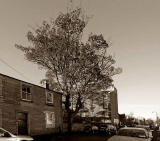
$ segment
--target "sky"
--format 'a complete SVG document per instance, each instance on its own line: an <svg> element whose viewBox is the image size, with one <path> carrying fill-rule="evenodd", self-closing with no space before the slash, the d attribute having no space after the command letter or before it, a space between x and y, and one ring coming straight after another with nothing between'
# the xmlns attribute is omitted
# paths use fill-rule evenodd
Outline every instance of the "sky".
<svg viewBox="0 0 160 141"><path fill-rule="evenodd" d="M159 76L160 68L160 0L73 0L73 7L81 6L86 14L92 16L84 32L84 38L87 38L90 33L103 34L106 40L110 42L111 44L109 51L116 59L116 66L121 67L124 71L119 75L114 76L114 83L118 91L119 113L124 113L128 114L133 113L134 116L139 117L151 118L156 119L156 114L160 116L160 94L159 96L160 88L160 74ZM52 18L56 18L60 12L66 12L70 0L0 0L0 73L22 80L35 84L40 85L39 81L45 77L44 71L39 69L36 65L26 61L22 52L14 47L15 43L25 45L27 44L26 32L41 24L43 20L49 20Z"/></svg>

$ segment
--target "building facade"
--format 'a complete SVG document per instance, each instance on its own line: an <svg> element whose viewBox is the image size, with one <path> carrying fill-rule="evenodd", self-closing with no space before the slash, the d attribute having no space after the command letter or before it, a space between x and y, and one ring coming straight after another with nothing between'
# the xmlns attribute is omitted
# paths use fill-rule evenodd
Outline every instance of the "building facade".
<svg viewBox="0 0 160 141"><path fill-rule="evenodd" d="M97 98L94 95L92 100L92 97L91 98L89 101L88 99L88 105L87 103L88 110L82 109L80 115L82 115L82 117L86 117L87 114L87 117L97 117L102 120L100 121L104 123L119 124L118 106L118 104L117 90L116 88L112 88L114 89L110 91L101 91Z"/></svg>
<svg viewBox="0 0 160 141"><path fill-rule="evenodd" d="M49 134L58 132L63 129L62 128L62 95L58 93L42 87L29 83L20 80L1 74L0 75L0 127L1 127L13 133L13 134L30 135L32 136L35 135Z"/></svg>
<svg viewBox="0 0 160 141"><path fill-rule="evenodd" d="M103 98L104 99L99 101L101 101L100 105L96 111L98 111L97 114L98 115L102 118L102 122L115 124L119 124L118 106L118 104L117 89L115 88L114 87L112 91L102 91Z"/></svg>
<svg viewBox="0 0 160 141"><path fill-rule="evenodd" d="M118 125L119 124L119 120L118 107L118 103L117 90L115 87L114 89L110 94L110 103L111 109L110 107L111 111L110 109L111 115L111 121L113 124L117 124Z"/></svg>

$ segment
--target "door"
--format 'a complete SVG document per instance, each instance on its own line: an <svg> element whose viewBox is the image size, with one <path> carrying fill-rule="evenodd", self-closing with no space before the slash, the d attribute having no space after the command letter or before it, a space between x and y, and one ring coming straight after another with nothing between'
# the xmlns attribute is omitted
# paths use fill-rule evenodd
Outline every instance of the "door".
<svg viewBox="0 0 160 141"><path fill-rule="evenodd" d="M17 123L18 125L17 124L18 128L18 135L28 135L28 114L23 112L17 112L17 116L16 114L17 118Z"/></svg>

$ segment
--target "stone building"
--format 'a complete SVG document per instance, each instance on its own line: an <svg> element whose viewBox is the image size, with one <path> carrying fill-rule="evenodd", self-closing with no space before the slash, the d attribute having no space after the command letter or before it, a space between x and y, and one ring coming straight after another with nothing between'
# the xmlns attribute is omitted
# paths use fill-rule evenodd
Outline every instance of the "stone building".
<svg viewBox="0 0 160 141"><path fill-rule="evenodd" d="M99 96L96 98L94 95L92 100L92 96L89 101L88 99L88 104L85 106L88 107L88 111L86 112L87 111L83 109L81 113L80 114L81 116L82 114L84 118L87 114L88 117L97 117L102 120L100 121L106 123L118 124L119 122L118 108L118 104L117 89L114 87L113 89L109 91L105 91L105 90L100 92Z"/></svg>
<svg viewBox="0 0 160 141"><path fill-rule="evenodd" d="M58 93L42 87L26 82L17 79L1 74L0 75L0 127L1 127L13 133L13 134L32 135L36 135L49 134L58 132L63 129L62 128L62 95Z"/></svg>
<svg viewBox="0 0 160 141"><path fill-rule="evenodd" d="M111 119L112 123L117 124L119 124L119 120L118 107L118 103L117 90L115 87L114 89L110 94L110 103L111 109L110 107L111 111L110 109L111 115Z"/></svg>
<svg viewBox="0 0 160 141"><path fill-rule="evenodd" d="M117 93L117 89L114 87L112 91L102 91L103 95L103 100L101 100L101 104L99 105L102 105L98 107L96 111L98 111L97 114L98 115L104 120L101 121L107 123L118 124L119 122L118 107L118 100Z"/></svg>

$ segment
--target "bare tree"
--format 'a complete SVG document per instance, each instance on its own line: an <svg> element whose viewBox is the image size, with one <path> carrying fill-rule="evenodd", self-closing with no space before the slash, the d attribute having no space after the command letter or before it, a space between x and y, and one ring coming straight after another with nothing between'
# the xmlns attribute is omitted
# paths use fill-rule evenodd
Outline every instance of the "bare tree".
<svg viewBox="0 0 160 141"><path fill-rule="evenodd" d="M102 89L106 89L111 86L113 81L112 76L116 74L121 72L121 68L116 68L112 65L116 62L110 55L107 55L107 48L109 47L106 41L102 35L98 35L90 34L88 40L84 43L82 40L83 31L88 21L82 13L81 8L76 9L71 11L64 14L62 13L54 20L50 22L44 21L42 25L34 30L28 32L27 36L30 46L16 45L16 47L24 52L27 60L37 64L43 68L47 70L46 75L46 79L51 85L53 90L60 92L65 96L65 108L68 114L68 130L71 131L71 123L72 119L79 111L83 106L85 100L89 98L91 94L96 96L100 93L97 92ZM72 106L70 105L72 101Z"/></svg>

